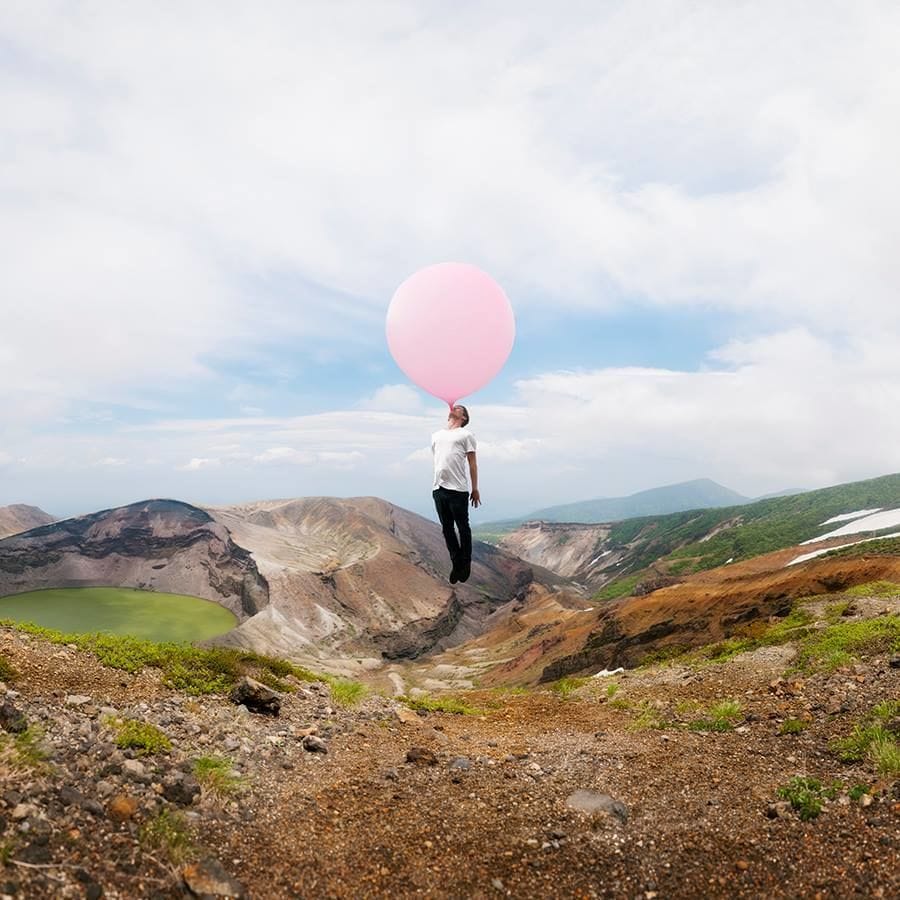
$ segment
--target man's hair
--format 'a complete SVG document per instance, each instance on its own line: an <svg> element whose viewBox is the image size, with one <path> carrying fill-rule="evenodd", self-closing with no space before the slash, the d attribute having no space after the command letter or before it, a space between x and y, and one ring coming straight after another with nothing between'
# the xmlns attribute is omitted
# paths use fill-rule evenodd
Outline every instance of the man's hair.
<svg viewBox="0 0 900 900"><path fill-rule="evenodd" d="M466 407L460 404L456 404L454 409L461 409L463 414L464 418L463 426L467 426L469 423L469 415L468 411Z"/></svg>

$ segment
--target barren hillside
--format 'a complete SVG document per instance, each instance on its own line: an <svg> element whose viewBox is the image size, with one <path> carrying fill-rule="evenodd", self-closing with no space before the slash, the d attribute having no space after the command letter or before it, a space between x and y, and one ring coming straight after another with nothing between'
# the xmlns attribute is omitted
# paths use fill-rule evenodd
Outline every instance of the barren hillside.
<svg viewBox="0 0 900 900"><path fill-rule="evenodd" d="M54 517L37 507L19 504L0 507L0 539L44 525L55 521Z"/></svg>

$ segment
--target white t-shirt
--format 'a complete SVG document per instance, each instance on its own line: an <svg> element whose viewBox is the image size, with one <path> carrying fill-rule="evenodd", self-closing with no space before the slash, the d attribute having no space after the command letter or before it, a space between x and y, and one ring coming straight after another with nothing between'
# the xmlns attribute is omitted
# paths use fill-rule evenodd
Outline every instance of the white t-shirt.
<svg viewBox="0 0 900 900"><path fill-rule="evenodd" d="M432 449L434 461L434 476L433 489L443 487L452 490L469 492L468 480L467 453L476 450L476 439L464 426L453 429L443 429L432 434Z"/></svg>

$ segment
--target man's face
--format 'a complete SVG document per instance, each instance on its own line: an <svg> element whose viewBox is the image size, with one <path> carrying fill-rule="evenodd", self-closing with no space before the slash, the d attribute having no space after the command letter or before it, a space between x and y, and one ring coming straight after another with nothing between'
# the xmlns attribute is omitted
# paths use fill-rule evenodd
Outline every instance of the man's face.
<svg viewBox="0 0 900 900"><path fill-rule="evenodd" d="M463 425L465 419L464 414L461 408L455 405L448 414L448 428L452 429L460 427Z"/></svg>

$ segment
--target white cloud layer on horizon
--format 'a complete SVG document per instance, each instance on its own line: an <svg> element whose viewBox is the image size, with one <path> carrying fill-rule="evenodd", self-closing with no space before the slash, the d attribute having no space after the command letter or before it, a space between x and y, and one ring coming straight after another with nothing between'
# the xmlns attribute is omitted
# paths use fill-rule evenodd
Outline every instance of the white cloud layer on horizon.
<svg viewBox="0 0 900 900"><path fill-rule="evenodd" d="M732 364L695 372L629 368L576 372L551 372L517 382L516 404L472 406L472 430L478 439L481 488L486 502L478 517L489 520L571 500L624 495L650 487L708 476L751 497L786 488L815 487L900 471L900 358L890 358L877 343L870 354L855 346L838 353L826 342L798 329L761 341L731 345L718 355ZM126 485L143 469L171 494L211 503L307 494L378 495L427 514L431 481L429 435L443 424L443 408L434 405L420 415L354 409L287 418L168 421L120 429L104 437L106 452L116 459L141 459L156 451L154 466L116 465ZM65 460L50 437L37 437L16 449L28 462L12 464L21 480L42 486L51 470L68 479L97 457L96 439L83 437L71 442ZM180 471L190 471L191 482L181 480Z"/></svg>

